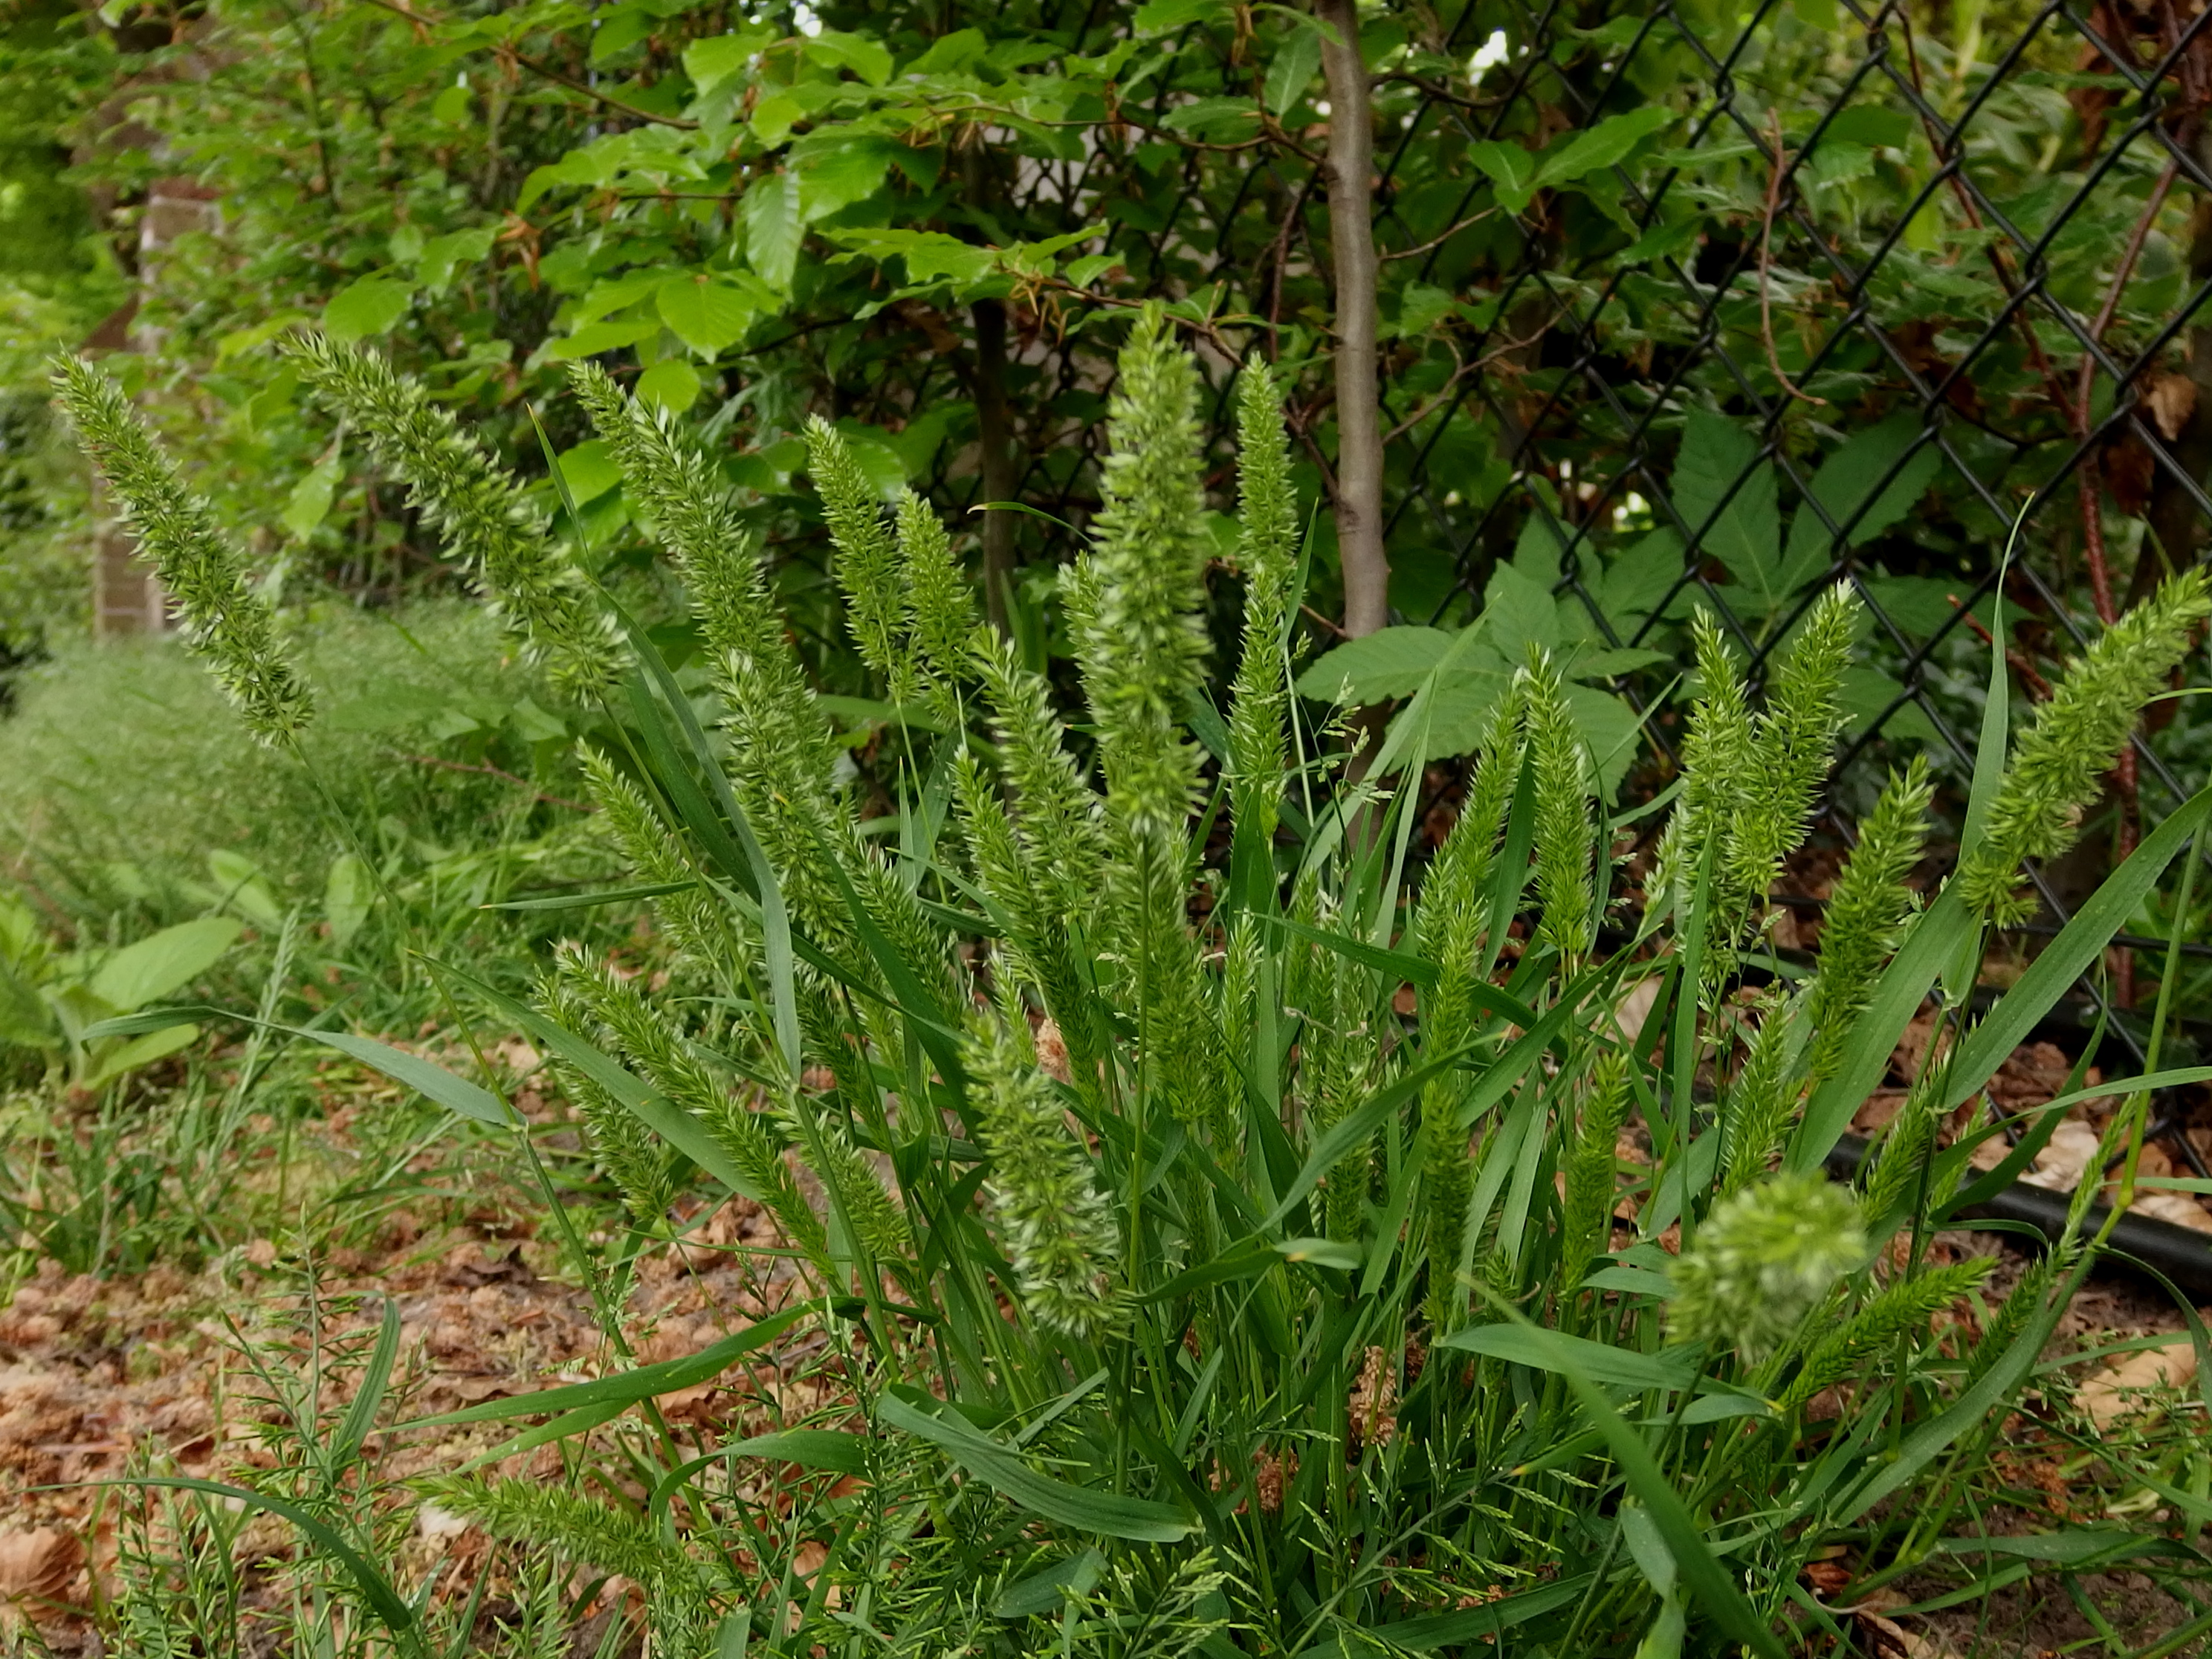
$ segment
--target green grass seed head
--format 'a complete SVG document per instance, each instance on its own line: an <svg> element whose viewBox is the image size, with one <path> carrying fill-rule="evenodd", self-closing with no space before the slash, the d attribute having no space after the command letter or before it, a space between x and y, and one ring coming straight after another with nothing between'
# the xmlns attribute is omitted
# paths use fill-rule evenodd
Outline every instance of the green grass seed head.
<svg viewBox="0 0 2212 1659"><path fill-rule="evenodd" d="M2212 590L2200 567L2168 579L2148 601L2113 623L2067 670L2020 740L1987 815L1983 839L1958 871L1961 896L1971 908L2002 925L2028 919L2038 902L2019 881L2019 867L2025 859L2046 860L2064 853L2078 839L2085 809L2095 799L2142 709L2191 647L2200 627L2212 614Z"/></svg>
<svg viewBox="0 0 2212 1659"><path fill-rule="evenodd" d="M123 514L179 611L186 643L202 659L252 734L264 743L277 744L308 726L313 717L313 698L292 664L271 607L250 585L243 560L221 530L210 503L185 487L114 380L76 358L61 358L54 362L54 390L121 506Z"/></svg>
<svg viewBox="0 0 2212 1659"><path fill-rule="evenodd" d="M1815 1175L1790 1173L1754 1185L1718 1201L1670 1272L1677 1293L1668 1311L1671 1335L1677 1341L1714 1342L1755 1359L1777 1348L1844 1275L1863 1264L1868 1247L1857 1206L1849 1194Z"/></svg>
<svg viewBox="0 0 2212 1659"><path fill-rule="evenodd" d="M399 375L380 355L337 344L319 333L289 338L285 346L307 385L363 433L373 456L407 483L410 501L477 575L488 604L518 633L557 685L577 696L592 696L614 683L620 665L614 623L565 543L555 537L546 517L511 472L494 463L477 440L414 379Z"/></svg>

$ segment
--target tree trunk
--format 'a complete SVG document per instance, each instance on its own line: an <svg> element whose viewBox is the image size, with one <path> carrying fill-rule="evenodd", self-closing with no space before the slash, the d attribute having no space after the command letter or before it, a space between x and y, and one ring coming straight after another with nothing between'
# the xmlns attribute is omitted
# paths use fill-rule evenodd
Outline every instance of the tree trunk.
<svg viewBox="0 0 2212 1659"><path fill-rule="evenodd" d="M1375 632L1387 623L1389 568L1382 545L1382 459L1378 382L1377 258L1372 230L1373 187L1372 123L1369 80L1360 50L1356 0L1316 0L1316 15L1325 27L1322 58L1330 100L1327 191L1334 277L1337 477L1334 507L1344 593L1343 629L1354 638Z"/></svg>
<svg viewBox="0 0 2212 1659"><path fill-rule="evenodd" d="M993 298L975 302L970 311L975 335L977 363L973 388L978 422L981 501L988 502L1012 501L1018 488L1012 416L1006 388L1007 319L1003 303ZM1015 516L1008 511L985 513L981 527L981 568L988 614L994 626L1004 633L1008 628L1008 592L1013 574Z"/></svg>

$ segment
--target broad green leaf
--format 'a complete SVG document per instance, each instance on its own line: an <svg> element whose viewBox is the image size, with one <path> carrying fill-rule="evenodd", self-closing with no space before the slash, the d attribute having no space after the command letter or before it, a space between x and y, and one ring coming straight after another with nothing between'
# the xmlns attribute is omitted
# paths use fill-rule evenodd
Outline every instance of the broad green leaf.
<svg viewBox="0 0 2212 1659"><path fill-rule="evenodd" d="M1812 500L1800 506L1791 523L1784 580L1786 586L1798 586L1819 577L1835 558L1834 537L1811 502L1816 500L1838 525L1848 526L1844 544L1853 548L1869 542L1903 518L1925 492L1942 464L1942 454L1932 443L1921 447L1887 483L1881 481L1911 446L1920 429L1917 417L1906 410L1858 432L1826 459L1806 487Z"/></svg>
<svg viewBox="0 0 2212 1659"><path fill-rule="evenodd" d="M1642 108L1610 118L1548 149L1537 169L1530 191L1573 181L1620 162L1639 143L1674 120L1673 112L1662 105L1648 105Z"/></svg>
<svg viewBox="0 0 2212 1659"><path fill-rule="evenodd" d="M890 140L833 127L807 135L792 144L791 166L799 176L802 219L809 224L872 196L881 188L890 168L894 147Z"/></svg>
<svg viewBox="0 0 2212 1659"><path fill-rule="evenodd" d="M660 318L686 346L709 361L743 336L753 319L753 308L742 293L730 285L715 281L702 272L679 276L664 284L655 294L655 307Z"/></svg>
<svg viewBox="0 0 2212 1659"><path fill-rule="evenodd" d="M210 968L236 941L244 924L233 917L209 917L171 927L114 952L91 979L88 988L105 1005L121 1012L131 1012L182 988Z"/></svg>
<svg viewBox="0 0 2212 1659"><path fill-rule="evenodd" d="M703 99L718 90L725 81L744 70L766 41L773 38L773 30L757 27L692 41L684 49L682 59L685 74L692 82L698 96Z"/></svg>
<svg viewBox="0 0 2212 1659"><path fill-rule="evenodd" d="M449 286L459 267L477 264L489 256L497 234L494 227L485 226L431 238L424 244L416 263L417 278L434 295L442 295Z"/></svg>
<svg viewBox="0 0 2212 1659"><path fill-rule="evenodd" d="M802 237L799 185L796 175L787 170L757 178L742 198L747 259L752 270L778 294L789 292Z"/></svg>
<svg viewBox="0 0 2212 1659"><path fill-rule="evenodd" d="M325 307L322 320L324 332L335 344L346 345L386 332L405 315L410 305L411 284L394 277L368 276L356 281L335 295Z"/></svg>
<svg viewBox="0 0 2212 1659"><path fill-rule="evenodd" d="M1449 652L1455 635L1431 627L1389 627L1334 647L1312 664L1298 678L1295 689L1304 696L1333 702L1363 704L1413 694Z"/></svg>
<svg viewBox="0 0 2212 1659"><path fill-rule="evenodd" d="M342 453L334 448L332 453L307 471L295 485L289 495L280 521L295 539L304 539L326 519L344 471Z"/></svg>
<svg viewBox="0 0 2212 1659"><path fill-rule="evenodd" d="M1571 684L1564 689L1564 699L1591 755L1597 794L1607 802L1612 801L1638 753L1642 727L1638 715L1621 699L1610 693L1586 685Z"/></svg>
<svg viewBox="0 0 2212 1659"><path fill-rule="evenodd" d="M133 1071L184 1049L198 1040L201 1028L195 1024L173 1026L141 1036L104 1055L78 1081L78 1087L94 1091Z"/></svg>
<svg viewBox="0 0 2212 1659"><path fill-rule="evenodd" d="M1309 20L1300 16L1271 58L1263 87L1263 100L1269 112L1279 119L1287 116L1299 101L1320 67L1322 42L1319 29Z"/></svg>
<svg viewBox="0 0 2212 1659"><path fill-rule="evenodd" d="M1467 158L1492 179L1497 201L1508 213L1517 214L1526 208L1534 191L1540 158L1515 143L1484 140L1468 145Z"/></svg>
<svg viewBox="0 0 2212 1659"><path fill-rule="evenodd" d="M881 87L890 79L895 65L890 52L879 42L867 36L823 28L818 33L804 38L804 48L807 56L821 63L848 70L870 86Z"/></svg>
<svg viewBox="0 0 2212 1659"><path fill-rule="evenodd" d="M1036 1473L1011 1448L973 1426L949 1406L896 1385L878 1400L878 1416L891 1426L938 1445L969 1475L990 1486L1022 1508L1080 1531L1139 1541L1173 1543L1198 1530L1196 1523L1170 1505L1094 1488L1079 1486Z"/></svg>
<svg viewBox="0 0 2212 1659"><path fill-rule="evenodd" d="M550 343L546 356L555 361L574 361L639 344L657 336L663 325L658 316L609 319L591 323Z"/></svg>
<svg viewBox="0 0 2212 1659"><path fill-rule="evenodd" d="M1771 464L1759 459L1758 447L1750 436L1729 421L1700 410L1691 410L1671 483L1674 506L1692 534L1704 528L1703 551L1720 561L1762 612L1769 615L1790 597L1782 578L1776 481Z"/></svg>
<svg viewBox="0 0 2212 1659"><path fill-rule="evenodd" d="M377 899L372 872L359 855L348 852L333 860L326 876L324 896L324 914L332 949L343 952L359 933Z"/></svg>
<svg viewBox="0 0 2212 1659"><path fill-rule="evenodd" d="M209 854L208 862L222 903L254 922L271 927L281 925L284 914L258 863L229 848L218 848Z"/></svg>
<svg viewBox="0 0 2212 1659"><path fill-rule="evenodd" d="M1133 32L1140 37L1182 29L1193 23L1220 16L1227 10L1226 0L1148 0L1135 11L1130 21Z"/></svg>
<svg viewBox="0 0 2212 1659"><path fill-rule="evenodd" d="M733 1443L718 1455L753 1457L798 1464L802 1467L856 1475L866 1474L868 1467L868 1437L844 1431L793 1429L767 1433Z"/></svg>
<svg viewBox="0 0 2212 1659"><path fill-rule="evenodd" d="M696 400L702 388L702 378L694 365L681 357L670 357L654 364L640 376L635 392L640 401L678 415L690 408Z"/></svg>
<svg viewBox="0 0 2212 1659"><path fill-rule="evenodd" d="M574 447L560 455L558 465L570 498L579 505L594 500L622 483L622 471L611 455L604 440L594 438Z"/></svg>

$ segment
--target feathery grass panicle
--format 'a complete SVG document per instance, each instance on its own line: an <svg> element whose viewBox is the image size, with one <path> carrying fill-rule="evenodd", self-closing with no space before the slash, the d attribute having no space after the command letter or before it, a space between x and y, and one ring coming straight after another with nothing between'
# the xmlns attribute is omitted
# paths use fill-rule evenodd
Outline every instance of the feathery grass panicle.
<svg viewBox="0 0 2212 1659"><path fill-rule="evenodd" d="M1863 1212L1876 1228L1894 1224L1900 1217L1911 1212L1923 1196L1923 1183L1932 1180L1931 1162L1943 1115L1949 1066L1954 1052L1948 1028L1938 1026L1936 1036L1906 1095L1877 1143L1871 1170L1860 1176ZM1949 1194L1932 1186L1923 1194L1929 1202L1941 1204Z"/></svg>
<svg viewBox="0 0 2212 1659"><path fill-rule="evenodd" d="M817 415L809 420L805 435L811 471L822 499L836 556L832 574L846 599L848 627L865 663L888 680L896 702L915 690L913 660L906 647L909 621L895 539L878 491L854 459L843 436Z"/></svg>
<svg viewBox="0 0 2212 1659"><path fill-rule="evenodd" d="M972 659L984 688L1000 759L1018 813L1018 833L1042 880L1071 920L1092 914L1102 891L1106 854L1098 797L1085 781L1068 746L1065 728L1053 711L1045 679L1020 665L1013 642L992 629L975 633Z"/></svg>
<svg viewBox="0 0 2212 1659"><path fill-rule="evenodd" d="M1609 1239L1613 1210L1618 1200L1617 1148L1631 1097L1630 1062L1626 1052L1614 1048L1601 1055L1593 1066L1565 1173L1561 1239L1563 1269L1558 1283L1563 1296L1578 1286L1589 1262L1602 1253Z"/></svg>
<svg viewBox="0 0 2212 1659"><path fill-rule="evenodd" d="M1805 1070L1815 1087L1839 1071L1855 1022L1871 1000L1879 969L1896 948L1917 902L1905 880L1922 855L1933 787L1924 755L1915 757L1902 776L1892 772L1872 811L1859 826L1859 840L1833 884L1821 927L1817 970L1805 1000L1806 1018L1812 1033Z"/></svg>
<svg viewBox="0 0 2212 1659"><path fill-rule="evenodd" d="M1762 905L1786 855L1802 843L1810 823L1816 793L1829 768L1835 739L1844 723L1838 694L1860 607L1849 586L1838 583L1814 602L1783 660L1754 726L1755 786L1744 793L1743 809L1729 824L1726 875L1735 903L1747 907Z"/></svg>
<svg viewBox="0 0 2212 1659"><path fill-rule="evenodd" d="M761 1117L738 1102L632 983L616 977L605 962L591 959L574 944L564 944L556 953L557 975L570 995L661 1095L699 1120L729 1156L738 1172L798 1248L818 1263L827 1261L826 1242L819 1218L800 1193L779 1147L763 1126Z"/></svg>
<svg viewBox="0 0 2212 1659"><path fill-rule="evenodd" d="M911 489L902 490L895 513L898 556L911 611L914 638L932 674L946 686L954 686L973 674L970 650L981 623L971 586L952 553L950 539L940 519L922 497Z"/></svg>
<svg viewBox="0 0 2212 1659"><path fill-rule="evenodd" d="M1524 750L1521 729L1521 688L1516 681L1493 708L1477 753L1470 784L1459 816L1424 876L1417 926L1421 954L1446 970L1435 1012L1424 1009L1424 1027L1433 1044L1440 1034L1445 1047L1460 1041L1464 1018L1443 993L1452 992L1464 1003L1464 978L1479 971L1481 946L1489 922L1489 886L1507 810L1520 775Z"/></svg>
<svg viewBox="0 0 2212 1659"><path fill-rule="evenodd" d="M1778 1401L1784 1413L1802 1409L1817 1394L1861 1372L1870 1358L1889 1348L1901 1338L1924 1333L1930 1319L1974 1289L1996 1263L1992 1257L1942 1266L1887 1286L1832 1334L1815 1345Z"/></svg>
<svg viewBox="0 0 2212 1659"><path fill-rule="evenodd" d="M1769 999L1743 1060L1728 1090L1722 1118L1723 1193L1737 1192L1765 1175L1769 1160L1781 1145L1802 1097L1802 1085L1790 1067L1791 1024L1785 1004Z"/></svg>
<svg viewBox="0 0 2212 1659"><path fill-rule="evenodd" d="M679 840L631 780L618 770L601 750L587 741L578 744L577 753L592 798L600 809L600 817L640 884L653 885L691 884L678 890L656 895L651 902L656 919L691 967L705 972L743 974L756 957L756 945L740 929L738 917L712 894Z"/></svg>
<svg viewBox="0 0 2212 1659"><path fill-rule="evenodd" d="M1416 927L1420 953L1440 970L1437 983L1422 998L1421 1026L1425 1054L1432 1060L1463 1044L1474 1034L1473 988L1481 968L1481 948L1489 918L1489 881L1504 810L1522 752L1517 688L1509 690L1492 711L1465 806L1424 878ZM1429 1306L1431 1323L1442 1331L1455 1325L1466 1301L1457 1279L1474 1176L1467 1130L1459 1122L1459 1107L1467 1086L1466 1074L1453 1069L1428 1084L1423 1091L1419 1134L1423 1164L1420 1200L1430 1251Z"/></svg>
<svg viewBox="0 0 2212 1659"><path fill-rule="evenodd" d="M1784 1175L1737 1192L1716 1204L1693 1240L1669 1270L1677 1291L1667 1316L1675 1341L1716 1341L1755 1360L1778 1346L1844 1274L1862 1266L1868 1248L1857 1206L1848 1194L1816 1175Z"/></svg>
<svg viewBox="0 0 2212 1659"><path fill-rule="evenodd" d="M104 372L72 356L55 360L53 386L94 461L112 489L125 518L178 610L185 641L207 666L254 737L276 745L309 725L313 698L290 662L270 606L249 584L242 559L219 527L210 502L185 487L118 385Z"/></svg>
<svg viewBox="0 0 2212 1659"><path fill-rule="evenodd" d="M375 353L336 344L319 333L295 335L283 343L306 382L363 433L373 456L407 483L410 501L476 573L487 601L565 691L580 698L595 696L617 680L621 664L614 622L564 544L512 474L493 462L449 410Z"/></svg>
<svg viewBox="0 0 2212 1659"><path fill-rule="evenodd" d="M1242 647L1230 705L1230 775L1234 822L1255 825L1262 846L1271 842L1284 787L1289 689L1286 638L1297 580L1297 506L1279 392L1270 366L1255 353L1245 365L1238 387L1239 560L1245 580Z"/></svg>
<svg viewBox="0 0 2212 1659"><path fill-rule="evenodd" d="M1958 875L1962 897L1972 909L2003 925L2031 917L2037 902L2019 881L2021 861L2054 858L2069 849L2078 836L2083 810L2094 799L2143 708L2191 649L2201 624L2212 616L2212 590L2201 566L2166 580L2151 598L2113 623L2080 657L2071 659L2049 699L2036 708L2033 722L2020 738L1985 821L1983 839L1963 862Z"/></svg>
<svg viewBox="0 0 2212 1659"><path fill-rule="evenodd" d="M1093 522L1094 543L1084 560L1086 592L1078 653L1097 732L1111 805L1115 816L1139 836L1182 835L1195 790L1197 752L1181 735L1186 695L1198 684L1207 641L1200 613L1205 556L1196 369L1158 304L1146 307L1119 359L1119 380L1109 406L1109 452L1102 465L1102 507Z"/></svg>
<svg viewBox="0 0 2212 1659"><path fill-rule="evenodd" d="M550 1547L568 1559L620 1575L648 1589L647 1602L663 1599L703 1618L708 1607L699 1563L647 1516L539 1480L506 1479L481 1482L441 1477L431 1483L431 1492L441 1509L472 1522L495 1538L515 1539ZM682 1651L657 1646L655 1651Z"/></svg>
<svg viewBox="0 0 2212 1659"><path fill-rule="evenodd" d="M627 1209L640 1226L649 1226L663 1217L675 1197L674 1164L670 1152L631 1112L613 1099L591 1075L555 1054L550 1063L563 1091L582 1115L594 1159L623 1195ZM535 1000L541 1012L564 1029L578 1036L592 1030L595 1021L575 989L572 977L557 973L542 976Z"/></svg>
<svg viewBox="0 0 2212 1659"><path fill-rule="evenodd" d="M572 385L624 476L627 492L675 556L733 705L732 734L746 752L740 778L763 764L774 764L777 787L825 799L836 752L830 721L814 700L770 592L757 538L738 517L736 502L713 462L680 432L672 416L638 405L597 366L584 362L572 371Z"/></svg>
<svg viewBox="0 0 2212 1659"><path fill-rule="evenodd" d="M906 1276L913 1261L914 1239L908 1218L885 1188L876 1169L841 1125L818 1121L807 1125L806 1142L812 1153L817 1172L842 1217L846 1228L862 1245L878 1269ZM802 1097L793 1114L812 1113L812 1105Z"/></svg>
<svg viewBox="0 0 2212 1659"><path fill-rule="evenodd" d="M1535 798L1535 885L1541 908L1540 936L1559 952L1571 974L1593 944L1595 913L1591 866L1596 835L1590 814L1592 781L1586 745L1565 702L1558 670L1546 655L1520 675Z"/></svg>
<svg viewBox="0 0 2212 1659"><path fill-rule="evenodd" d="M1702 608L1692 617L1692 630L1698 685L1681 749L1682 794L1663 831L1648 890L1654 906L1672 908L1686 917L1706 845L1717 836L1724 837L1754 781L1757 746L1744 678L1716 618ZM1724 875L1724 860L1716 856L1714 887Z"/></svg>
<svg viewBox="0 0 2212 1659"><path fill-rule="evenodd" d="M989 1193L1028 1311L1047 1329L1086 1340L1105 1336L1124 1316L1118 1264L1121 1233L1113 1207L1099 1189L1089 1152L1071 1130L1054 1086L1000 1018L980 1015L966 1047L978 1124L991 1159Z"/></svg>

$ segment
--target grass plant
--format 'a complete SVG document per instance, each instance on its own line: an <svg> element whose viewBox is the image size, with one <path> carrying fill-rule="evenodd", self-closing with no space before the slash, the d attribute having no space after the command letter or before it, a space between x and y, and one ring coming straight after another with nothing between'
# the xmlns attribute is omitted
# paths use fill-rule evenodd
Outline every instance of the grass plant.
<svg viewBox="0 0 2212 1659"><path fill-rule="evenodd" d="M1840 1550L1865 1584L1942 1565L2070 1291L2095 1255L2084 1192L2048 1266L1989 1315L1973 1265L1933 1266L1923 1247L1976 1175L1933 1125L1980 1087L2212 812L2200 796L2149 836L2109 888L1978 1024L1960 998L2020 856L2047 850L2209 609L2201 578L2179 578L2090 649L1990 782L1967 886L1920 905L1905 886L1929 796L1919 769L1896 778L1839 884L1820 968L1802 985L1744 994L1775 869L1803 837L1837 731L1854 605L1842 589L1820 600L1758 697L1715 629L1704 629L1682 781L1652 880L1635 891L1553 664L1532 659L1490 723L1457 824L1416 882L1412 793L1341 776L1289 690L1298 590L1285 430L1265 367L1249 367L1240 404L1239 544L1248 605L1226 717L1207 703L1194 370L1157 310L1133 326L1112 407L1103 512L1064 587L1085 705L1072 720L947 574L945 537L912 496L887 511L824 427L811 435L858 651L889 688L950 715L895 744L892 833L866 835L837 781L830 729L769 600L764 553L683 430L586 368L579 396L686 582L713 681L705 713L640 628L580 575L591 561L564 524L529 518L482 452L434 432L380 365L319 342L300 347L310 377L477 564L494 602L602 701L588 782L682 961L659 993L579 945L520 998L422 941L430 972L495 1029L524 1030L562 1066L629 1222L594 1245L551 1205L617 1353L625 1254L678 1229L673 1191L734 1191L777 1223L761 1266L792 1285L790 1305L696 1355L476 1407L448 1420L523 1425L512 1448L568 1443L635 1411L618 1477L442 1481L438 1504L560 1559L633 1580L655 1655L1638 1654L1790 1651L1852 1637L1804 1571ZM377 1528L317 1483L386 1416L365 1384L342 1423L290 1412L299 1462L253 1499L299 1521L357 1652L455 1651ZM652 1401L804 1334L838 1383L819 1418L702 1444L669 1429ZM1852 1194L1814 1175L1905 1022L1933 993L1950 1038ZM422 1066L393 1073L468 1115L501 1121L483 1085ZM2087 1548L2062 1528L2042 1559Z"/></svg>

